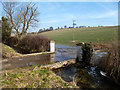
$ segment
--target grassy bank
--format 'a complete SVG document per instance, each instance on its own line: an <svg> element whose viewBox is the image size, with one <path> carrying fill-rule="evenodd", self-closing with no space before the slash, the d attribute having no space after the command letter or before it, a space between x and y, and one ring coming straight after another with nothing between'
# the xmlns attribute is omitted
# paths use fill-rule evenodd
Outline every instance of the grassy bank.
<svg viewBox="0 0 120 90"><path fill-rule="evenodd" d="M2 43L0 43L0 44L2 47L2 57L5 58L9 58L15 56L20 56L20 54L18 53L12 48Z"/></svg>
<svg viewBox="0 0 120 90"><path fill-rule="evenodd" d="M53 40L57 41L56 42L56 43L61 44L74 45L76 43L81 42L86 42L101 43L108 43L116 39L117 39L117 33L118 27L116 26L113 26L109 27L97 27L81 28L75 28L74 30L74 34L75 38L74 36L75 43L74 43L72 42L73 38L72 35L73 37L73 29L62 29L46 32L40 34L47 36Z"/></svg>
<svg viewBox="0 0 120 90"><path fill-rule="evenodd" d="M58 76L57 76L51 71L47 69L41 69L40 66L31 66L33 67L22 68L10 70L4 71L2 71L2 78L1 82L2 80L1 84L2 82L2 88L58 88L56 87L63 88L61 87L66 88L78 88L75 84L71 82L72 83L68 83L64 81Z"/></svg>

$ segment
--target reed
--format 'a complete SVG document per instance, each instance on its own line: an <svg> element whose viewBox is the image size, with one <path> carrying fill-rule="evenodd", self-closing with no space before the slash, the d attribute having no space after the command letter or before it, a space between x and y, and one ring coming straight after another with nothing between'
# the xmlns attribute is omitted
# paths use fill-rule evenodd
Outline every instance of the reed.
<svg viewBox="0 0 120 90"><path fill-rule="evenodd" d="M111 48L110 46L108 50L108 55L103 58L102 59L99 65L99 68L106 72L109 77L111 77L112 81L113 80L120 85L120 57L119 53L120 55L119 50L120 45L119 44L120 42L114 41L116 42L112 42L111 44Z"/></svg>

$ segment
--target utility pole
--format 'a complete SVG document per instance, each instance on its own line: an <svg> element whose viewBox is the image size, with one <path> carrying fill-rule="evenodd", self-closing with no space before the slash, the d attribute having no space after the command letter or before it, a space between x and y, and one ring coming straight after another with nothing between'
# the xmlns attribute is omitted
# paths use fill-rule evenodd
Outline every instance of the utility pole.
<svg viewBox="0 0 120 90"><path fill-rule="evenodd" d="M75 42L74 39L74 27L76 24L75 25L75 20L73 20L73 41L71 42Z"/></svg>

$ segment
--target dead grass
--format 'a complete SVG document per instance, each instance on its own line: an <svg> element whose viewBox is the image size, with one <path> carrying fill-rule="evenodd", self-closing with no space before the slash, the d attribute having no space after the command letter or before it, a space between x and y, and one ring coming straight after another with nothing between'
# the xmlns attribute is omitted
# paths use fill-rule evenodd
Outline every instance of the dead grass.
<svg viewBox="0 0 120 90"><path fill-rule="evenodd" d="M5 58L9 58L15 56L20 56L22 54L17 53L14 49L2 43L0 43L2 46L2 57Z"/></svg>
<svg viewBox="0 0 120 90"><path fill-rule="evenodd" d="M106 43L89 43L92 47L94 50L107 51L111 48L112 48L112 44L110 43L104 44Z"/></svg>
<svg viewBox="0 0 120 90"><path fill-rule="evenodd" d="M108 50L109 54L102 59L99 65L99 67L104 71L108 73L106 74L112 78L110 79L112 79L119 84L120 84L120 66L119 55L118 50L119 46L118 42L113 42L112 41L111 46Z"/></svg>

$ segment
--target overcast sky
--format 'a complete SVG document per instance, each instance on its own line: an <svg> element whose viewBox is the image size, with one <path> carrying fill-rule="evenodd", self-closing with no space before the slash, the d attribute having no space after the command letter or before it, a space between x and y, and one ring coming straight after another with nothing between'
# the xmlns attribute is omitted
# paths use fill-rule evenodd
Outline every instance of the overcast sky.
<svg viewBox="0 0 120 90"><path fill-rule="evenodd" d="M38 26L34 29L31 30L34 31L38 31L39 29L48 28L51 26L53 26L53 28L62 27L64 27L64 25L68 26L72 26L72 20L77 20L75 21L77 25L75 26L95 26L102 25L107 26L114 25L118 25L118 2L37 2L37 4L40 14L38 20L39 18L39 21ZM0 6L0 10L2 10L1 4ZM1 17L1 12L0 15Z"/></svg>

